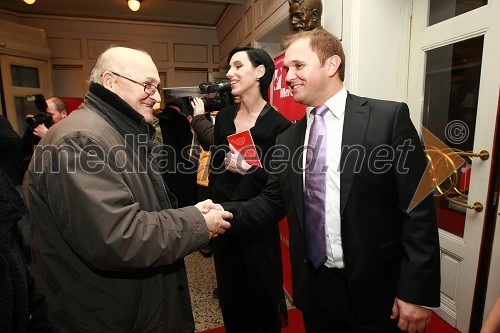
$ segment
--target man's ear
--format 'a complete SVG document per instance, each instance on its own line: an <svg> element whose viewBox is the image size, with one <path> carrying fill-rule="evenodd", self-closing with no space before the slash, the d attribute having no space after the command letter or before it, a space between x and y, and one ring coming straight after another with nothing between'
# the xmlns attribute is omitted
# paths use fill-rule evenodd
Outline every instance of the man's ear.
<svg viewBox="0 0 500 333"><path fill-rule="evenodd" d="M329 76L334 76L337 72L341 64L341 58L337 55L335 55L327 59L327 63L328 73Z"/></svg>
<svg viewBox="0 0 500 333"><path fill-rule="evenodd" d="M68 113L66 109L65 109L61 111L61 114L63 118L67 117L68 115Z"/></svg>
<svg viewBox="0 0 500 333"><path fill-rule="evenodd" d="M320 18L319 11L318 9L315 9L311 10L311 20L318 23L319 25Z"/></svg>
<svg viewBox="0 0 500 333"><path fill-rule="evenodd" d="M109 89L111 89L113 85L114 81L114 79L110 72L104 72L101 76L102 85L106 88Z"/></svg>

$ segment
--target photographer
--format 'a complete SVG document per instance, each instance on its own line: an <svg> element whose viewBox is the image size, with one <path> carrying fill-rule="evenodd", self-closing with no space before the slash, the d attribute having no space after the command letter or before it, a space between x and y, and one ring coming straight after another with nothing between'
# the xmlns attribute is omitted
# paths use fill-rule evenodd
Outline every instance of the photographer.
<svg viewBox="0 0 500 333"><path fill-rule="evenodd" d="M26 122L30 125L26 130L23 136L23 141L22 150L24 155L23 172L26 171L32 156L34 148L52 125L67 117L68 113L67 107L63 100L56 97L52 97L47 100L43 99L43 95L34 95L37 99L34 101L39 111L36 115L31 115L26 118Z"/></svg>
<svg viewBox="0 0 500 333"><path fill-rule="evenodd" d="M231 92L231 86L229 80L224 80L214 83L206 82L199 85L200 92L207 94L206 96L201 98L195 97L190 101L189 108L192 109L193 115L191 122L191 126L200 144L205 151L209 151L211 146L214 144L214 127L213 122L208 118L212 117L207 113L214 111L218 112L224 108L239 102L239 96L233 96ZM216 98L211 98L209 97L208 93L216 93Z"/></svg>
<svg viewBox="0 0 500 333"><path fill-rule="evenodd" d="M45 111L51 116L52 120L52 125L60 121L65 118L68 114L67 107L63 100L57 97L53 97L46 100L47 109ZM32 132L36 137L41 138L44 136L48 129L44 123L40 123L34 128Z"/></svg>

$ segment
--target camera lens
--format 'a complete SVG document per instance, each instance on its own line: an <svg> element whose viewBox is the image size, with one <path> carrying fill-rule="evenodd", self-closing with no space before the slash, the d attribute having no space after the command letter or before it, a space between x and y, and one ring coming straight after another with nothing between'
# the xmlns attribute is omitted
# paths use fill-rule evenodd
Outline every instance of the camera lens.
<svg viewBox="0 0 500 333"><path fill-rule="evenodd" d="M35 124L35 120L33 116L29 115L28 115L25 120L26 124L30 126L34 126Z"/></svg>

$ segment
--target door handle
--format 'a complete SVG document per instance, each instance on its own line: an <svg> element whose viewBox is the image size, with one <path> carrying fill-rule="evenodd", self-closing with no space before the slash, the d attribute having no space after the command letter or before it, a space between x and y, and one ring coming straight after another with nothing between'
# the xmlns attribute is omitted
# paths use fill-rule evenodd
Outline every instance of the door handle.
<svg viewBox="0 0 500 333"><path fill-rule="evenodd" d="M454 199L447 196L444 197L444 198L449 201L459 206L464 207L468 209L471 209L477 212L482 212L484 208L484 207L480 202L476 202L472 205L467 205L467 204Z"/></svg>
<svg viewBox="0 0 500 333"><path fill-rule="evenodd" d="M432 167L429 170L432 175L432 180L437 180L434 176L435 167L440 162L434 161L434 165L429 151L435 156L439 156L444 160L446 165L451 166L452 173L448 178L449 186L446 190L441 188L440 184L436 183L435 184L437 191L434 195L436 197L443 197L448 201L459 206L479 212L483 212L484 206L480 202L476 202L472 205L467 205L468 194L468 190L461 191L457 186L458 182L458 175L457 171L458 167L453 159L448 156L449 152L443 152L432 147L425 152ZM488 160L490 155L488 151L483 150L478 153L468 152L452 149L452 152L460 156L468 158L471 162L473 157L479 157L482 161ZM457 200L457 198L461 198L461 200Z"/></svg>
<svg viewBox="0 0 500 333"><path fill-rule="evenodd" d="M474 157L478 157L482 160L488 160L490 155L488 151L484 150L483 150L478 153L468 152L460 151L456 152L458 155L462 156L466 156L470 158Z"/></svg>

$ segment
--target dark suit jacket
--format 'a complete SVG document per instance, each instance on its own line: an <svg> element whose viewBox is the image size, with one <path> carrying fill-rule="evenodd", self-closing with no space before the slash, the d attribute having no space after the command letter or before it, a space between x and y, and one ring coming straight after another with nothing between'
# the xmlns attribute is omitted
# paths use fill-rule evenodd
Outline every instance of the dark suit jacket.
<svg viewBox="0 0 500 333"><path fill-rule="evenodd" d="M341 230L347 286L351 302L359 319L368 320L390 315L394 297L419 305L438 307L440 303L440 253L434 201L431 194L408 213L407 209L426 167L426 161L417 132L411 122L407 104L370 99L348 94L344 120L341 163L342 167L340 196ZM308 291L308 264L304 223L303 192L302 154L307 120L303 118L277 138L277 144L288 148L283 150L284 156L274 163L275 173L271 175L261 195L245 203L226 203L222 206L234 214L232 232L248 229L257 229L271 221L278 221L285 212L288 220L290 233L290 249L294 303L300 309L306 312L310 301Z"/></svg>

